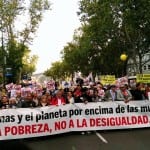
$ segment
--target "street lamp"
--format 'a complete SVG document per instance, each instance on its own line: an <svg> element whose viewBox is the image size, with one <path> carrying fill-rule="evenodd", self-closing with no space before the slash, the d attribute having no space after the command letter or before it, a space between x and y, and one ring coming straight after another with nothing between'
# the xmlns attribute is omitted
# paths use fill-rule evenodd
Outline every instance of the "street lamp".
<svg viewBox="0 0 150 150"><path fill-rule="evenodd" d="M122 61L126 61L127 60L127 56L124 52L123 54L121 54L120 58Z"/></svg>
<svg viewBox="0 0 150 150"><path fill-rule="evenodd" d="M124 53L123 52L120 56L121 61L123 61L123 76L127 75L126 74L126 72L127 60L128 56Z"/></svg>

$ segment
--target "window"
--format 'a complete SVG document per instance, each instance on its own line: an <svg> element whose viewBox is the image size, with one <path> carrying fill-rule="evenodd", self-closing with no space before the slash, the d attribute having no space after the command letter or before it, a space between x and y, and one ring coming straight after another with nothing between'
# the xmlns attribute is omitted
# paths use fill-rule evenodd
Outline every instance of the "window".
<svg viewBox="0 0 150 150"><path fill-rule="evenodd" d="M144 70L146 70L146 66L144 66Z"/></svg>
<svg viewBox="0 0 150 150"><path fill-rule="evenodd" d="M148 65L148 70L150 70L150 65Z"/></svg>

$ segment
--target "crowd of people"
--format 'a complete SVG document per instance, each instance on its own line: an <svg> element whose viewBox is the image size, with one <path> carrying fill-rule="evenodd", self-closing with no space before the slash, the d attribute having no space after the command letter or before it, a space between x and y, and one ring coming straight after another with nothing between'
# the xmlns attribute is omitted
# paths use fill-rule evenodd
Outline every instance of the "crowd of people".
<svg viewBox="0 0 150 150"><path fill-rule="evenodd" d="M41 90L26 90L23 95L22 92L22 88L18 89L8 90L4 94L1 90L0 97L0 108L2 109L15 108L24 108L37 107L41 107L54 105L56 106L68 104L79 103L97 102L118 101L123 101L127 104L129 101L138 100L144 100L149 99L148 94L150 91L150 85L148 84L138 83L137 82L135 86L131 87L127 84L122 84L118 87L114 84L105 86L99 82L95 83L90 81L88 86L82 86L84 85L77 82L75 85L68 86L64 88L59 88L59 86L58 85L53 88L49 89L44 87L43 89L41 86ZM25 85L27 86L23 88L25 89L32 89L31 85Z"/></svg>

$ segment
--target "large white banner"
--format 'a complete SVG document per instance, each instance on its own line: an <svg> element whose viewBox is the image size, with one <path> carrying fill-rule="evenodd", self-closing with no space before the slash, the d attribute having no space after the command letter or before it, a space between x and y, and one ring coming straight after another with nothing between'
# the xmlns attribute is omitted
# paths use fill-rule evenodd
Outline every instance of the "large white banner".
<svg viewBox="0 0 150 150"><path fill-rule="evenodd" d="M54 106L29 109L29 108L8 109L0 110L0 140L9 139L15 139L33 137L43 136L63 133L73 131L97 130L119 129L132 128L150 127L150 101L147 100L143 101L130 101L129 103L119 102L102 102L83 104L82 103L70 104L59 106Z"/></svg>

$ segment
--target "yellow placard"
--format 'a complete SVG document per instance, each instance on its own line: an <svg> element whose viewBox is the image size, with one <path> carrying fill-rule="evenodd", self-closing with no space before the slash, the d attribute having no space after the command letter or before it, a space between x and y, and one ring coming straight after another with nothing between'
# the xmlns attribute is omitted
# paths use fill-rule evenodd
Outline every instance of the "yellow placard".
<svg viewBox="0 0 150 150"><path fill-rule="evenodd" d="M100 78L100 80L103 85L110 84L114 84L116 80L115 75L101 75Z"/></svg>
<svg viewBox="0 0 150 150"><path fill-rule="evenodd" d="M136 82L146 83L150 83L150 74L137 74L136 77Z"/></svg>

